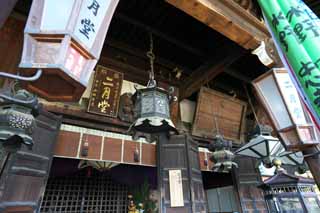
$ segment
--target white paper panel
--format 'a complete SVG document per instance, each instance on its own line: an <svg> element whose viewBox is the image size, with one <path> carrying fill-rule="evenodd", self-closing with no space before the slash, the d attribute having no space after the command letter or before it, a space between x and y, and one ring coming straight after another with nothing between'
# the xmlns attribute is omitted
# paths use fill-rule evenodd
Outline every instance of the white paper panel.
<svg viewBox="0 0 320 213"><path fill-rule="evenodd" d="M270 75L258 83L258 85L260 88L263 95L266 100L267 103L272 111L274 116L277 120L277 122L279 126L278 128L282 129L292 125L289 115L287 111L284 103L281 97L281 95L277 87L275 80L274 80L272 75Z"/></svg>
<svg viewBox="0 0 320 213"><path fill-rule="evenodd" d="M42 16L41 30L51 31L54 30L64 30L66 27L68 23L69 17L70 17L73 6L75 0L44 0L45 2L43 17Z"/></svg>

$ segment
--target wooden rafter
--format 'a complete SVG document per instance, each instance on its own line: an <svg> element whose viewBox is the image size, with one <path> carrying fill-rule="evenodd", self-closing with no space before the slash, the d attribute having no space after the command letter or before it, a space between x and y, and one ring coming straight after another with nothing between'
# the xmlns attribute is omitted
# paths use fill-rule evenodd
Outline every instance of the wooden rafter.
<svg viewBox="0 0 320 213"><path fill-rule="evenodd" d="M245 51L246 50L237 48L232 45L233 46L229 47L225 53L219 56L220 61L216 59L208 62L201 66L197 69L193 71L193 73L183 82L185 82L182 86L180 90L181 94L180 99L186 98L193 94L194 92L198 91L201 87L202 86L206 84L228 68L231 64L241 57L245 52Z"/></svg>

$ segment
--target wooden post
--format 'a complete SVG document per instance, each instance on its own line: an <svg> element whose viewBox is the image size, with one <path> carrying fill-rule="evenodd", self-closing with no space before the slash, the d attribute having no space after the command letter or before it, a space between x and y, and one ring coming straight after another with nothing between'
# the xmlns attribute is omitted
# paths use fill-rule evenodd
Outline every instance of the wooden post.
<svg viewBox="0 0 320 213"><path fill-rule="evenodd" d="M319 174L320 168L320 158L319 154L316 154L315 153L319 152L319 150L320 146L316 147L312 147L305 150L303 152L304 155L310 155L312 156L306 157L305 156L305 161L306 161L311 172L315 181L319 188L320 188L320 172ZM315 154L316 155L313 155L311 154Z"/></svg>

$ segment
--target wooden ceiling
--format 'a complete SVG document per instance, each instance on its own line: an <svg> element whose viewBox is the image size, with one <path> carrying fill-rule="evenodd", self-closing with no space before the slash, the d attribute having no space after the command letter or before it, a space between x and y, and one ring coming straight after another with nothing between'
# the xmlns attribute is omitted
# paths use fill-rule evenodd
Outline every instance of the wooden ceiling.
<svg viewBox="0 0 320 213"><path fill-rule="evenodd" d="M212 85L217 89L229 91L242 87L243 82L247 83L268 69L259 62L258 58L221 34L178 9L163 0L120 0L113 19L111 23L99 63L105 65L111 65L115 68L124 70L128 80L132 80L141 83L145 83L148 77L147 71L149 68L148 59L145 55L149 48L149 33L152 32L154 39L154 49L156 56L156 75L157 79L172 84L181 88L185 88L194 81L198 81L198 85L193 85L193 90L188 92L187 96L197 91L201 84ZM18 1L14 11L27 16L30 8L31 0ZM176 72L176 68L182 70L182 77L179 79L175 78ZM217 80L208 82L203 76L211 76ZM235 56L225 63L224 59L231 55Z"/></svg>

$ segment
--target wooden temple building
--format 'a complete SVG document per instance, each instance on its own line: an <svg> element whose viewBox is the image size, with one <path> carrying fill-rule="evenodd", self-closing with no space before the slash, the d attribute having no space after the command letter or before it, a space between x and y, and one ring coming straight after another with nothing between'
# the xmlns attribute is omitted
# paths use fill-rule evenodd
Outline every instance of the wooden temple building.
<svg viewBox="0 0 320 213"><path fill-rule="evenodd" d="M227 212L260 213L270 212L263 190L259 186L264 178L257 167L258 161L249 157L236 156L231 161L238 165L224 172L217 172L212 157L214 143L217 135L232 143L231 153L238 149L250 140L249 136L257 124L273 125L251 84L253 80L271 69L283 67L269 33L262 19L257 3L252 0L120 0L116 7L108 28L100 56L85 88L75 88L63 83L58 79L42 77L36 83L46 89L46 93L37 93L41 104L32 137L34 144L31 149L23 144L15 153L0 152L0 212L82 213L101 212L117 213L128 212L138 212L133 209L142 209L146 212L178 213ZM135 119L135 109L132 99L136 90L135 85L146 86L149 78L150 61L147 53L151 48L155 56L154 65L154 77L160 87L165 88L174 87L175 100L170 103L170 118L177 132L155 137L142 133L133 136L130 130ZM19 66L23 54L25 29L30 12L32 0L0 0L0 71L24 75L24 71ZM42 46L37 50L38 58L47 57L49 61L56 56L54 50ZM315 0L305 0L312 9L320 15L320 3ZM9 87L10 81L0 77L0 90ZM21 86L35 93L35 88L20 81ZM319 159L313 159L312 164L319 169ZM49 95L54 93L65 99L58 100ZM76 100L68 97L76 94L80 97ZM296 167L292 166L287 171L294 172ZM58 35L48 46L59 40ZM262 48L260 55L252 54ZM60 11L56 11L57 24Z"/></svg>

